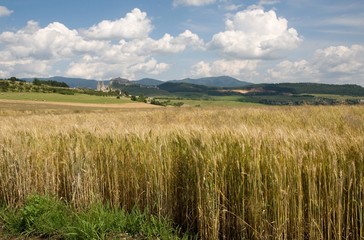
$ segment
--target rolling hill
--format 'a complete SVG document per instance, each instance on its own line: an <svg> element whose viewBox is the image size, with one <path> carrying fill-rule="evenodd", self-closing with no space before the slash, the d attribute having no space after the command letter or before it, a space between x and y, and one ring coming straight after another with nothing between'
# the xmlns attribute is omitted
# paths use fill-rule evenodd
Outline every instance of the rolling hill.
<svg viewBox="0 0 364 240"><path fill-rule="evenodd" d="M266 93L277 94L329 94L334 95L357 96L364 96L364 88L358 85L350 84L341 85L333 84L309 83L279 83L275 84L256 84L249 86L245 87L245 89L250 90L260 90L255 92L262 94Z"/></svg>
<svg viewBox="0 0 364 240"><path fill-rule="evenodd" d="M132 81L127 79L121 78L115 78L111 80L118 80L116 81L122 80L131 84L137 84L145 86L157 86L166 82L180 82L193 84L214 87L240 87L250 85L253 83L243 82L245 81L240 81L234 78L226 76L221 76L219 77L210 77L194 79L188 78L180 80L173 80L163 81L156 79L149 78L145 78L138 80ZM97 80L92 79L72 78L56 76L55 77L43 78L37 78L43 80L51 80L65 83L71 87L86 88L96 89L97 85ZM33 78L25 78L26 81L31 82L33 81ZM109 84L110 80L104 80L104 82L107 86Z"/></svg>
<svg viewBox="0 0 364 240"><path fill-rule="evenodd" d="M69 87L74 88L85 88L96 89L97 85L97 80L88 79L76 78L72 78L57 76L53 76L55 77L43 78L38 78L36 79L43 80L49 80L66 83ZM26 78L22 79L28 82L31 82L35 79L33 78Z"/></svg>
<svg viewBox="0 0 364 240"><path fill-rule="evenodd" d="M180 80L171 80L171 82L180 82L206 86L215 87L239 87L251 85L252 83L241 81L231 77L227 76L221 76L217 77L210 77L195 79L188 78Z"/></svg>
<svg viewBox="0 0 364 240"><path fill-rule="evenodd" d="M215 88L206 86L182 82L166 82L158 86L158 88L171 93L186 92L192 92L197 93L195 92L202 93L206 93L210 90L213 89L217 89Z"/></svg>
<svg viewBox="0 0 364 240"><path fill-rule="evenodd" d="M157 86L164 83L165 82L160 80L148 78L144 78L139 80L134 81L134 83L135 83L146 86Z"/></svg>
<svg viewBox="0 0 364 240"><path fill-rule="evenodd" d="M268 83L264 84L256 84L240 81L234 78L226 76L219 77L211 77L195 79L188 78L180 80L173 80L164 82L156 79L146 78L134 81L130 81L127 79L118 79L124 82L121 84L129 85L133 85L132 92L136 94L139 89L142 93L144 88L154 87L158 86L154 91L158 88L165 93L167 92L171 93L184 92L200 93L208 95L213 95L222 93L223 95L230 94L235 94L241 90L246 91L250 95L271 95L294 94L327 94L353 96L364 96L364 88L358 85L350 84L343 85L312 83L280 83L274 84ZM97 89L97 80L77 78L71 78L56 76L57 77L43 78L38 78L41 80L49 80L66 83L70 87ZM34 78L23 79L31 83ZM105 85L109 84L110 80L104 81ZM148 93L152 90L148 89Z"/></svg>

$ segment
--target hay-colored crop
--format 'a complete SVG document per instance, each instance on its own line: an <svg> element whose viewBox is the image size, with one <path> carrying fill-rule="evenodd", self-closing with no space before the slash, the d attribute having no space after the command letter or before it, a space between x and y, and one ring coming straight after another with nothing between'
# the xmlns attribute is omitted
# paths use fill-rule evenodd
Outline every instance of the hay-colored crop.
<svg viewBox="0 0 364 240"><path fill-rule="evenodd" d="M182 228L197 232L202 239L364 239L364 107L274 107L215 109L166 109L68 114L64 112L60 115L38 113L17 115L12 112L8 116L4 110L0 117L0 203L12 206L20 205L28 194L48 194L62 199L81 209L95 202L102 201L118 208L132 209L135 205L154 214L171 218Z"/></svg>

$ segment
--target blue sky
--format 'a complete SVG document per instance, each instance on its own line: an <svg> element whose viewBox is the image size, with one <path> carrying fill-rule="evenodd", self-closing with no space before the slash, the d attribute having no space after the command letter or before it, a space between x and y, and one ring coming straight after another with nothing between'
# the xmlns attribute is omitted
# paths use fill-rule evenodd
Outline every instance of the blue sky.
<svg viewBox="0 0 364 240"><path fill-rule="evenodd" d="M46 77L55 76L78 77L90 79L108 79L116 77L124 77L132 80L147 77L164 80L226 75L250 82L296 82L351 83L364 85L364 0L294 0L264 0L248 1L226 0L110 0L106 1L86 0L0 0L0 79L12 76L23 77Z"/></svg>

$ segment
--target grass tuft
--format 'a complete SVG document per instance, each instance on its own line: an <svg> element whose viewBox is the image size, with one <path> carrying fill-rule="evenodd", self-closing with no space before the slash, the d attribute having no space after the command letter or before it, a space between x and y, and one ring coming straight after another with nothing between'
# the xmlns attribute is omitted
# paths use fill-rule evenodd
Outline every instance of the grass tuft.
<svg viewBox="0 0 364 240"><path fill-rule="evenodd" d="M24 206L17 210L12 210L8 208L0 210L0 223L3 223L7 232L11 235L36 236L43 238L58 239L116 239L119 235L129 236L134 239L188 239L187 235L180 237L181 232L173 228L171 222L165 219L160 219L152 215L148 215L140 211L135 208L131 213L127 213L123 210L114 209L97 204L92 205L89 209L81 211L75 209L56 199L45 196L34 195L27 198Z"/></svg>

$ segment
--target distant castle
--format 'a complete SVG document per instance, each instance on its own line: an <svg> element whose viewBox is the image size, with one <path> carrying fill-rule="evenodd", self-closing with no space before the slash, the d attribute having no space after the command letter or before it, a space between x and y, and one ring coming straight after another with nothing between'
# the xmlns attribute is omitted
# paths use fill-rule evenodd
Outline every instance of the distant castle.
<svg viewBox="0 0 364 240"><path fill-rule="evenodd" d="M97 91L108 92L109 90L109 86L105 85L104 82L105 81L97 81Z"/></svg>
<svg viewBox="0 0 364 240"><path fill-rule="evenodd" d="M134 81L130 81L127 79L119 77L106 81L109 83L108 85L103 82L105 81L97 81L97 86L96 90L102 92L109 92L114 90L118 90L120 93L121 95L121 91L120 89L127 86L132 86L142 88L159 88L156 86L143 85Z"/></svg>
<svg viewBox="0 0 364 240"><path fill-rule="evenodd" d="M119 78L114 78L109 81L109 85L107 85L103 82L105 81L97 81L97 87L96 89L97 91L108 92L112 90L111 87L114 84L124 85L125 86L134 85L133 83L126 79L118 77Z"/></svg>

